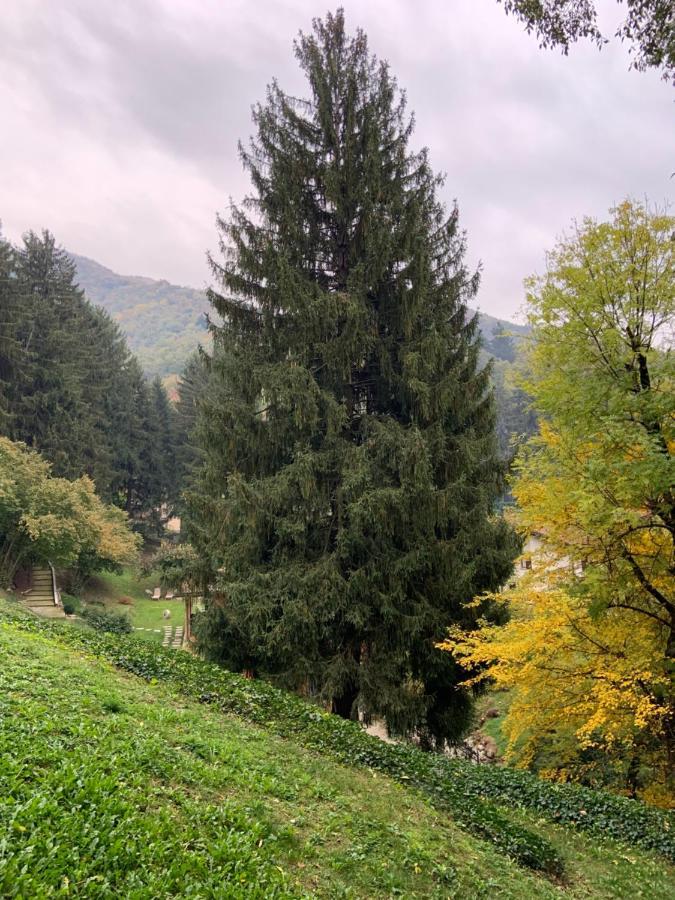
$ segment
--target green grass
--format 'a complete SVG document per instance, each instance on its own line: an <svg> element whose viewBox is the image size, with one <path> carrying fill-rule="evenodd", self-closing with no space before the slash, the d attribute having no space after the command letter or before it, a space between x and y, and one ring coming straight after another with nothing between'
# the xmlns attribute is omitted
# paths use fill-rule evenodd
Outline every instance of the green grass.
<svg viewBox="0 0 675 900"><path fill-rule="evenodd" d="M166 684L147 682L113 669L110 664L61 643L58 626L31 633L6 617L0 633L0 897L300 897L456 897L461 898L670 897L675 886L672 868L655 856L553 826L522 812L513 815L558 846L566 862L565 883L552 882L525 870L465 830L418 791L372 770L344 766L243 720L190 700Z"/></svg>
<svg viewBox="0 0 675 900"><path fill-rule="evenodd" d="M163 636L163 628L168 622L163 617L164 610L168 609L172 612L168 623L175 626L183 624L184 610L182 601L177 599L153 601L145 592L159 586L159 581L156 576L143 576L133 569L128 568L119 573L102 572L91 579L81 595L85 601L101 600L107 609L125 613L130 617L134 627L145 630L137 632L139 636L160 644ZM132 606L123 605L118 602L121 597L130 597L133 601Z"/></svg>
<svg viewBox="0 0 675 900"><path fill-rule="evenodd" d="M553 897L553 889L498 858L439 816L422 798L383 778L330 765L320 758L237 720L182 701L164 687L147 685L114 672L101 662L68 654L43 637L4 629L0 633L0 690L2 767L0 821L8 842L0 852L0 895L5 896L49 896L50 892L86 896L220 896L297 896L305 891L326 896L487 896L498 887L507 896Z"/></svg>
<svg viewBox="0 0 675 900"><path fill-rule="evenodd" d="M669 897L675 889L673 870L662 857L606 839L604 832L615 829L668 851L672 844L662 835L673 819L623 799L576 789L561 791L521 773L456 764L413 749L381 744L358 728L259 682L249 682L181 653L172 653L131 638L116 638L33 620L0 603L0 754L11 760L9 769L0 759L0 835L9 835L9 843L0 843L0 896L48 896L65 871L71 896L296 896L307 890L312 896L529 897ZM564 877L550 881L514 864L509 855L537 868L537 853L561 860ZM507 796L514 784L527 809L499 809L480 797ZM145 676L146 681L119 673L92 653ZM593 834L552 823L562 817ZM86 848L97 839L100 852L87 855Z"/></svg>

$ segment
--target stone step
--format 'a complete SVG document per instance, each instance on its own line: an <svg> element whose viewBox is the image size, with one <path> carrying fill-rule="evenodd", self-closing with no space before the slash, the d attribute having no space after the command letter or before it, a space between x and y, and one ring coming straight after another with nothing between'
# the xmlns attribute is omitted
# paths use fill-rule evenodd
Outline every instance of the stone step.
<svg viewBox="0 0 675 900"><path fill-rule="evenodd" d="M65 614L62 607L52 604L48 606L44 606L28 607L30 611L39 616L47 618L64 618Z"/></svg>

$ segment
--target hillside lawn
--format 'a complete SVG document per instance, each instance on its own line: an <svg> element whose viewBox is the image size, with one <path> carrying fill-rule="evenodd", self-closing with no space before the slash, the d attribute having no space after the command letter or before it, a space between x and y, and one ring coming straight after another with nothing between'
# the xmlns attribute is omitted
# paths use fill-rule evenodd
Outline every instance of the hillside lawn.
<svg viewBox="0 0 675 900"><path fill-rule="evenodd" d="M161 643L165 624L183 625L184 617L184 603L178 599L168 600L164 597L157 601L152 600L144 591L152 591L160 584L157 575L145 576L130 568L126 568L119 573L102 572L92 578L79 595L83 601L101 601L108 610L128 615L134 627L145 630L136 632L138 636L151 641ZM132 599L132 605L119 604L120 597L128 597ZM171 611L171 618L167 621L162 616L167 608Z"/></svg>
<svg viewBox="0 0 675 900"><path fill-rule="evenodd" d="M346 766L240 718L186 697L169 683L125 674L76 645L87 639L66 625L25 624L0 600L0 872L0 897L301 897L604 897L667 898L675 894L675 871L661 856L556 825L534 812L508 810L507 815L550 843L564 860L564 877L552 880L521 867L491 845L469 833L418 791L368 768ZM134 638L120 639L125 655L144 646ZM162 657L192 663L185 653L158 650Z"/></svg>

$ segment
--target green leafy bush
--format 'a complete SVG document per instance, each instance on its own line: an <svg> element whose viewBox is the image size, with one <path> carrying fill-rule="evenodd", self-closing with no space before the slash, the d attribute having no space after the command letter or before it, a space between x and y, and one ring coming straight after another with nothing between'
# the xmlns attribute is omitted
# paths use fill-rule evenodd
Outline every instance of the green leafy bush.
<svg viewBox="0 0 675 900"><path fill-rule="evenodd" d="M423 792L436 807L448 809L458 822L525 866L559 875L563 864L549 842L512 823L498 806L532 809L552 821L658 852L675 861L675 816L664 810L648 807L635 800L573 785L551 784L523 771L499 767L481 766L435 754L429 754L406 744L387 744L365 733L357 723L345 721L299 698L260 681L251 681L191 655L164 649L134 637L122 638L76 630L58 623L39 620L0 604L0 618L11 619L24 630L48 633L59 642L91 652L142 678L168 682L183 694L216 706L345 764L370 768Z"/></svg>
<svg viewBox="0 0 675 900"><path fill-rule="evenodd" d="M62 606L64 611L67 615L77 614L81 608L81 604L78 598L62 592L61 597Z"/></svg>
<svg viewBox="0 0 675 900"><path fill-rule="evenodd" d="M133 629L130 619L124 614L88 607L83 611L82 616L92 627L99 631L112 633L120 635L132 633Z"/></svg>

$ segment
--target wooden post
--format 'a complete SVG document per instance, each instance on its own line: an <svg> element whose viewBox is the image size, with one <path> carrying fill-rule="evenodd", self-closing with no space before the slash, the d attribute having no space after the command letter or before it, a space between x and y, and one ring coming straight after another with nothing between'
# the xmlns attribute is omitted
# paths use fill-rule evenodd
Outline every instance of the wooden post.
<svg viewBox="0 0 675 900"><path fill-rule="evenodd" d="M187 646L191 641L191 625L192 603L192 598L189 594L184 597L185 622L184 623L184 642Z"/></svg>

